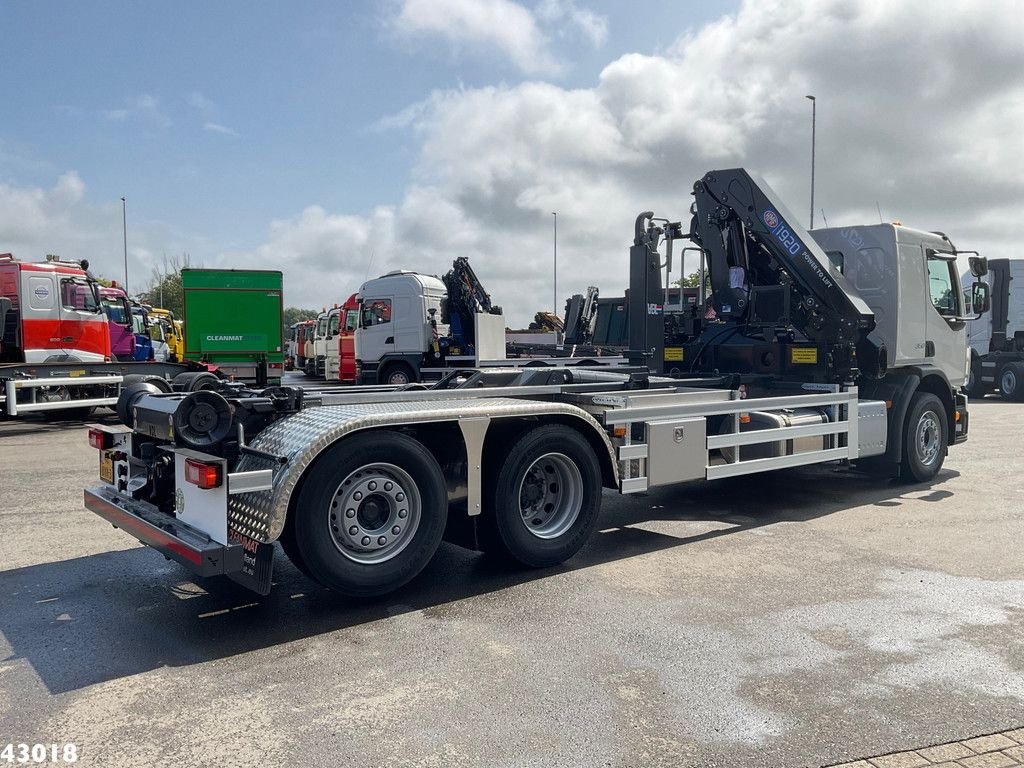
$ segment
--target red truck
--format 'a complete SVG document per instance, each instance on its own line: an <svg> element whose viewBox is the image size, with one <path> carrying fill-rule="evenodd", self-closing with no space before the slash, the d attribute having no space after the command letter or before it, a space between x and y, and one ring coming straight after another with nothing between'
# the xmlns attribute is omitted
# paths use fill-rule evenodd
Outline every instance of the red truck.
<svg viewBox="0 0 1024 768"><path fill-rule="evenodd" d="M352 294L341 307L336 307L329 312L328 333L326 345L325 377L329 382L337 381L344 383L354 384L356 380L355 345L354 339L359 317L359 306L356 294Z"/></svg>
<svg viewBox="0 0 1024 768"><path fill-rule="evenodd" d="M110 289L106 299L101 293L101 285L89 274L87 261L68 261L49 255L44 262L24 262L6 253L0 255L0 413L12 416L34 411L60 411L68 417L85 417L94 407L115 405L123 382L136 376L162 381L160 385L170 392L170 381L180 373L208 371L206 366L117 361L112 346L111 325L121 326L124 312L130 324L132 316L121 289ZM110 307L110 315L104 308L105 299Z"/></svg>

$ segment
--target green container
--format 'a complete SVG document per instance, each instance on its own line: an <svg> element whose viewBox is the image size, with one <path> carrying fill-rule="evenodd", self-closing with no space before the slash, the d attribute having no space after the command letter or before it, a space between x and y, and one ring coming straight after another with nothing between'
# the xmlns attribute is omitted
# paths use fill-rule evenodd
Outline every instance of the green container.
<svg viewBox="0 0 1024 768"><path fill-rule="evenodd" d="M281 271L247 270L183 269L181 273L184 302L185 359L210 363L239 380L259 382L264 378L268 384L280 384L284 360L283 325L283 277Z"/></svg>

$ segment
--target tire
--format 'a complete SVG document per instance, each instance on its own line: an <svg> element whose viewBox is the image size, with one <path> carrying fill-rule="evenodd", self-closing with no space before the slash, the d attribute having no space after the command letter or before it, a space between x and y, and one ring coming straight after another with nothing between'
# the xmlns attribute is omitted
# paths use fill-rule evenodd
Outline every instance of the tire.
<svg viewBox="0 0 1024 768"><path fill-rule="evenodd" d="M556 565L572 557L584 545L596 525L601 501L602 480L599 462L587 440L578 431L563 425L550 425L532 429L518 438L504 456L486 487L488 518L482 519L487 549L507 556L525 566L539 568Z"/></svg>
<svg viewBox="0 0 1024 768"><path fill-rule="evenodd" d="M295 527L290 520L286 525L281 535L278 540L289 561L303 574L308 578L317 581L302 556L297 544L294 531Z"/></svg>
<svg viewBox="0 0 1024 768"><path fill-rule="evenodd" d="M410 581L427 565L439 546L447 521L447 492L441 469L427 449L413 438L391 431L354 436L328 449L315 463L302 485L294 511L294 539L300 557L292 562L326 587L352 597L371 597L392 592Z"/></svg>
<svg viewBox="0 0 1024 768"><path fill-rule="evenodd" d="M207 371L200 372L188 372L177 374L172 381L173 390L178 391L191 392L205 390L216 390L220 388L220 379L214 374Z"/></svg>
<svg viewBox="0 0 1024 768"><path fill-rule="evenodd" d="M384 370L380 380L382 384L400 385L405 385L416 382L415 380L412 369L408 364L399 362L389 364Z"/></svg>
<svg viewBox="0 0 1024 768"><path fill-rule="evenodd" d="M1016 402L1024 401L1024 363L1018 362L1010 362L1005 365L1000 372L999 383L1000 394L1005 399Z"/></svg>
<svg viewBox="0 0 1024 768"><path fill-rule="evenodd" d="M907 482L925 482L933 479L943 465L948 446L948 427L945 409L941 401L936 395L925 392L917 392L912 397L903 429L903 448L900 469L900 478Z"/></svg>

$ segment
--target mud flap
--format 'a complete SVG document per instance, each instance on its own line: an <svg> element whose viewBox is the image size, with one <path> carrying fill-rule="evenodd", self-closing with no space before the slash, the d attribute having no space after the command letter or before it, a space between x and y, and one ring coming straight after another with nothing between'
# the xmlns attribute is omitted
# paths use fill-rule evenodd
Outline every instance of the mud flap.
<svg viewBox="0 0 1024 768"><path fill-rule="evenodd" d="M246 537L230 532L228 537L243 546L241 569L227 574L230 579L243 586L263 596L269 594L272 584L274 552L273 544L261 543L256 542Z"/></svg>

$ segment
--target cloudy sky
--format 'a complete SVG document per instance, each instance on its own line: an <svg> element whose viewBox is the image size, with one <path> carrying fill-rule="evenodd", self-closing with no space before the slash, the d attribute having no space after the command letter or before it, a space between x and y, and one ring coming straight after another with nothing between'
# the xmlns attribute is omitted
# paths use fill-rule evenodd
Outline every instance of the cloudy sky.
<svg viewBox="0 0 1024 768"><path fill-rule="evenodd" d="M757 0L753 2L568 0L391 0L387 2L202 3L54 2L0 3L0 249L31 260L49 253L89 259L102 276L123 278L121 196L127 197L129 286L142 289L164 260L188 253L194 266L282 268L288 305L315 307L344 300L366 278L397 267L440 274L456 256L468 256L493 298L517 324L552 306L552 211L558 211L559 298L597 284L605 295L622 294L634 218L641 209L686 220L691 184L707 170L742 165L760 172L808 225L811 107L806 94L817 96L816 226L898 219L918 228L944 230L961 248L976 248L991 256L1017 256L1024 187L1024 9L1017 0Z"/></svg>

